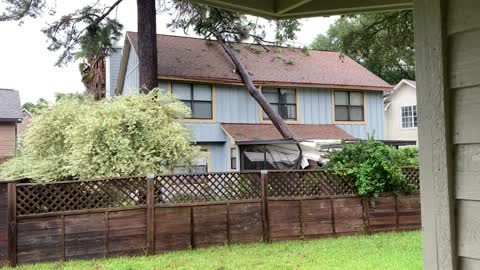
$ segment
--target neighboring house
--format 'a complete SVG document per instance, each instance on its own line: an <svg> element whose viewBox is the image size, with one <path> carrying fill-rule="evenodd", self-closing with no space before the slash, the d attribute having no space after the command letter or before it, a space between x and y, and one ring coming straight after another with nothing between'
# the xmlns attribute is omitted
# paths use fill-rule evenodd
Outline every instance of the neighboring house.
<svg viewBox="0 0 480 270"><path fill-rule="evenodd" d="M22 115L20 99L18 91L13 90L9 89L0 89L0 163L11 157L15 156L16 152L17 140L17 124L22 121Z"/></svg>
<svg viewBox="0 0 480 270"><path fill-rule="evenodd" d="M366 139L370 133L377 139L383 139L383 93L392 89L390 85L345 55L335 52L276 47L267 47L268 51L260 46L249 44L233 44L241 60L252 75L255 84L260 86L266 98L277 112L293 127L300 139L320 142L359 138ZM233 65L220 46L214 41L207 41L203 39L162 35L157 35L159 88L175 95L192 109L193 118L184 120L185 124L192 129L195 143L202 146L208 157L202 169L210 171L223 171L245 169L249 166L259 169L270 167L259 164L245 164L245 150L254 145L284 143L277 131L245 88ZM112 67L108 70L119 70L116 92L118 96L138 93L139 83L139 75L137 51L137 33L127 32L119 68ZM120 54L114 53L108 63L117 63Z"/></svg>
<svg viewBox="0 0 480 270"><path fill-rule="evenodd" d="M17 136L19 139L23 139L24 135L25 135L26 131L30 125L33 115L27 110L26 109L22 109L22 122L17 124Z"/></svg>
<svg viewBox="0 0 480 270"><path fill-rule="evenodd" d="M404 79L395 86L393 91L385 95L384 125L385 129L384 130L385 140L405 140L418 141L418 136L417 127L418 123L417 118L416 82L414 81Z"/></svg>

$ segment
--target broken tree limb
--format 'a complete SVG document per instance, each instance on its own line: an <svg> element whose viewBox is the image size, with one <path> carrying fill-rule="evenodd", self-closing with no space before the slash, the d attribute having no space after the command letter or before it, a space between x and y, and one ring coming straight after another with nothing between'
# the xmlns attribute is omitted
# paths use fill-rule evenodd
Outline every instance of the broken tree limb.
<svg viewBox="0 0 480 270"><path fill-rule="evenodd" d="M287 124L284 120L278 113L273 110L269 103L261 92L254 84L250 75L231 47L227 44L220 35L215 35L218 42L222 47L226 53L230 58L236 67L247 89L250 94L257 102L269 118L273 124L282 136L283 138L288 139L296 139L295 133Z"/></svg>

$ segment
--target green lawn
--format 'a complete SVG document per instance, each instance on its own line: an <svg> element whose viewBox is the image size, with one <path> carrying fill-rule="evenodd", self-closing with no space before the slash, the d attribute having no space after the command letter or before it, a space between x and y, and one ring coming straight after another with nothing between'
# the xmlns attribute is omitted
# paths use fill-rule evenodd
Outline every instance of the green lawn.
<svg viewBox="0 0 480 270"><path fill-rule="evenodd" d="M383 233L370 236L348 237L332 239L305 241L280 242L269 244L232 245L191 251L174 252L161 255L146 257L120 258L99 260L63 262L18 266L17 270L33 269L37 270L74 269L86 270L93 269L97 270L104 269L126 270L149 269L212 269L216 270L239 269L320 269L324 270L335 269L347 269L351 270L358 269L379 269L383 270L398 269L406 270L411 269L422 269L422 251L421 232L408 232L404 233Z"/></svg>

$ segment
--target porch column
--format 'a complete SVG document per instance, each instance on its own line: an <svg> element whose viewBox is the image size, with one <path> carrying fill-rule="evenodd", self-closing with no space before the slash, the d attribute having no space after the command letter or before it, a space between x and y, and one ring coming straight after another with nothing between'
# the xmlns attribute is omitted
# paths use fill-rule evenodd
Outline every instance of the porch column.
<svg viewBox="0 0 480 270"><path fill-rule="evenodd" d="M452 129L450 95L448 90L446 42L446 1L440 0L416 0L414 6L415 34L416 65L417 91L417 106L419 122L418 128L420 153L421 205L422 213L424 269L456 269L456 250L453 189L454 179L452 157Z"/></svg>

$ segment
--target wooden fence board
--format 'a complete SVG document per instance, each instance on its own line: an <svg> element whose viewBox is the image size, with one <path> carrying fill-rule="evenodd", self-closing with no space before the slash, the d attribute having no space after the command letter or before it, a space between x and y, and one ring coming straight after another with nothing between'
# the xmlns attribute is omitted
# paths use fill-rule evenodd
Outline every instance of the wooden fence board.
<svg viewBox="0 0 480 270"><path fill-rule="evenodd" d="M144 255L146 251L146 209L137 209L135 210L109 212L108 221L108 255L111 256L138 255Z"/></svg>
<svg viewBox="0 0 480 270"><path fill-rule="evenodd" d="M334 216L335 230L335 234L338 236L359 234L363 232L364 230L363 208L362 201L360 197L353 197L351 198L339 198L333 200Z"/></svg>
<svg viewBox="0 0 480 270"><path fill-rule="evenodd" d="M375 201L375 205L369 207L368 210L369 211L368 216L369 232L386 231L392 231L396 230L397 224L396 207L396 199L394 195L387 196L379 196Z"/></svg>
<svg viewBox="0 0 480 270"><path fill-rule="evenodd" d="M61 217L51 217L49 218L41 218L33 220L20 220L17 224L17 259L18 263L28 263L61 260L63 259L63 250L62 221Z"/></svg>
<svg viewBox="0 0 480 270"><path fill-rule="evenodd" d="M263 237L262 218L262 207L260 202L258 203L236 204L231 204L229 210L229 221L230 242L235 243L246 243L257 242L261 241Z"/></svg>
<svg viewBox="0 0 480 270"><path fill-rule="evenodd" d="M106 243L105 234L106 226L104 213L95 213L91 214L73 215L64 217L65 233L65 259L69 260L72 259L97 258L106 257Z"/></svg>
<svg viewBox="0 0 480 270"><path fill-rule="evenodd" d="M5 265L7 260L8 244L8 211L7 206L8 208L7 183L0 183L0 266Z"/></svg>
<svg viewBox="0 0 480 270"><path fill-rule="evenodd" d="M193 207L193 219L194 229L193 227L194 236L193 234L195 247L205 247L215 245L222 245L228 241L227 228L227 205L212 205L210 206L199 206Z"/></svg>
<svg viewBox="0 0 480 270"><path fill-rule="evenodd" d="M191 222L190 207L173 207L169 208L155 208L155 244L156 248L155 252L162 252L172 250L182 250L191 248Z"/></svg>
<svg viewBox="0 0 480 270"><path fill-rule="evenodd" d="M296 239L300 239L301 235L301 228L300 213L299 209L300 205L299 201L270 201L269 204L270 226L270 239L273 241L280 241Z"/></svg>
<svg viewBox="0 0 480 270"><path fill-rule="evenodd" d="M305 239L310 239L321 238L333 235L332 211L329 199L325 199L321 200L309 200L303 201L302 205L303 209L302 211L303 217L303 233Z"/></svg>

